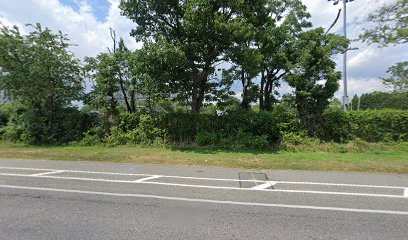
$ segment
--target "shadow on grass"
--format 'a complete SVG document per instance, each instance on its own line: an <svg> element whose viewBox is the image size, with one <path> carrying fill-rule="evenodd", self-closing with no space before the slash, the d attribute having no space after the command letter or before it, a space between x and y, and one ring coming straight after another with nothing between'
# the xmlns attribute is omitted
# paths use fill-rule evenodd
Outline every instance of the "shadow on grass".
<svg viewBox="0 0 408 240"><path fill-rule="evenodd" d="M256 149L232 148L224 147L210 146L206 147L183 145L171 145L169 149L172 151L177 151L191 153L207 154L228 153L240 153L256 155L261 154L272 154L276 153L280 150L278 147L274 147L269 149Z"/></svg>

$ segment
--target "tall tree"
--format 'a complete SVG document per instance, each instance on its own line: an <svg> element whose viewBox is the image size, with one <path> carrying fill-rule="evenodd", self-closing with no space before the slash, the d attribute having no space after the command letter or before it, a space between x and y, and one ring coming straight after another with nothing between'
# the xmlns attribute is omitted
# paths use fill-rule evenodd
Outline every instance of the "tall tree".
<svg viewBox="0 0 408 240"><path fill-rule="evenodd" d="M34 26L30 25L34 30L26 35L22 35L16 26L11 28L4 26L0 28L0 89L7 89L12 96L13 101L17 102L23 105L25 113L23 117L23 122L27 135L28 141L49 143L57 141L64 137L63 128L66 109L71 106L72 101L79 100L83 92L83 80L81 70L80 61L67 49L70 47L69 40L65 35L60 32L55 34L47 28L43 29L39 23Z"/></svg>
<svg viewBox="0 0 408 240"><path fill-rule="evenodd" d="M284 1L260 0L246 1L240 10L239 27L235 28L233 37L234 43L229 49L227 56L234 65L232 69L236 77L242 84L243 89L242 100L242 107L248 108L249 102L253 101L254 95L258 97L261 110L271 110L275 100L274 93L282 78L288 73L295 58L296 49L294 43L298 35L306 28L310 27L311 23L307 21L310 16L305 7L300 0ZM256 86L254 79L260 76L260 83Z"/></svg>
<svg viewBox="0 0 408 240"><path fill-rule="evenodd" d="M140 82L134 70L137 63L135 53L128 50L122 38L117 41L115 30L110 29L110 33L112 38L112 47L108 49L109 53L102 53L95 57L88 57L84 59L86 63L85 68L88 77L94 82L93 89L88 95L87 102L97 108L101 109L106 114L108 122L113 124L121 108L128 113L132 113L136 111L136 98L138 93Z"/></svg>
<svg viewBox="0 0 408 240"><path fill-rule="evenodd" d="M188 81L179 82L181 89L188 89L187 93L190 98L191 109L193 113L197 113L203 105L204 99L211 89L210 79L215 70L214 64L219 61L221 56L230 44L231 33L234 26L237 8L243 1L228 1L218 0L214 1L194 0L187 1L181 0L147 0L143 1L133 0L122 0L120 4L121 13L125 16L134 21L138 26L130 33L138 40L144 40L149 39L154 41L163 37L169 43L178 48L185 56L188 62L188 66L183 70L190 76Z"/></svg>
<svg viewBox="0 0 408 240"><path fill-rule="evenodd" d="M296 44L298 46L296 55L298 60L285 77L290 86L295 89L295 95L294 104L298 110L299 116L309 133L314 134L315 128L323 112L330 105L330 100L338 89L339 85L338 82L341 77L341 73L335 70L336 64L331 57L335 54L343 52L347 49L349 40L341 36L332 34L325 34L323 28L318 28L301 33Z"/></svg>

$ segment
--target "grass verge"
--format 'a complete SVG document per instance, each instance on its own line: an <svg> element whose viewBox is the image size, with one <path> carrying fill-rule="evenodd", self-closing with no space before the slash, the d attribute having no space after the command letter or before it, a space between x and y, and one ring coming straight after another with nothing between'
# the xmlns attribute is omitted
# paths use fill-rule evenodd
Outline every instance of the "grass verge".
<svg viewBox="0 0 408 240"><path fill-rule="evenodd" d="M0 143L0 158L25 159L43 159L56 160L113 162L130 163L166 164L189 165L195 165L225 167L248 169L279 169L302 170L337 171L382 172L408 174L408 143L392 144L372 144L364 145L362 150L360 144L350 144L344 145L329 143L326 147L323 143L320 148L309 150L303 148L303 152L267 151L230 150L211 148L183 147L155 148L136 146L122 146L116 147L94 146L87 147L79 146L30 146L20 144Z"/></svg>

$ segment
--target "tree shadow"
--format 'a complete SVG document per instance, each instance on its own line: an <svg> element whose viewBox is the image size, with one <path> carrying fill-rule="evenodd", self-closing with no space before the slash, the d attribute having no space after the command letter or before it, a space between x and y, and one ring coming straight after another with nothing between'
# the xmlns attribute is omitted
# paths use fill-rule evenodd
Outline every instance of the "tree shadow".
<svg viewBox="0 0 408 240"><path fill-rule="evenodd" d="M264 154L275 154L280 150L279 147L272 147L269 149L256 149L234 148L223 147L213 146L206 146L202 147L202 146L180 145L178 145L174 144L170 146L170 150L173 151L185 152L190 153L208 154L229 153L242 153L255 155Z"/></svg>

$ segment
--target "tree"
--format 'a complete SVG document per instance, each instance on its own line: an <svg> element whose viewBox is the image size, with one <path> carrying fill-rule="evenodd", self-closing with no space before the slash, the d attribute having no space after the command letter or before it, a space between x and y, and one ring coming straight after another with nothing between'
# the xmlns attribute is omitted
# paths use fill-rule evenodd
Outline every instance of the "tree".
<svg viewBox="0 0 408 240"><path fill-rule="evenodd" d="M133 113L137 111L136 100L140 84L140 80L134 71L137 61L134 53L127 49L122 38L117 41L115 30L110 29L110 33L113 41L112 48L108 48L109 53L101 53L95 57L89 57L85 58L85 69L89 78L94 81L93 91L87 95L86 102L97 108L102 110L105 113L108 124L114 124L121 108L128 113Z"/></svg>
<svg viewBox="0 0 408 240"><path fill-rule="evenodd" d="M234 43L228 50L227 56L234 66L230 69L234 78L241 82L243 88L242 101L242 107L248 109L251 102L258 98L261 110L272 110L273 105L276 101L274 94L281 81L291 68L292 62L296 60L294 43L298 35L306 28L311 26L311 23L306 20L311 16L306 11L306 7L299 0L287 1L257 0L246 2L241 9L238 27L234 29L233 36ZM256 77L260 77L260 82L256 85L254 81Z"/></svg>
<svg viewBox="0 0 408 240"><path fill-rule="evenodd" d="M189 88L182 88L182 86L186 87L188 85L184 83L189 81L189 76L185 71L188 65L184 53L179 48L174 46L164 39L159 39L155 42L149 41L144 44L143 48L135 53L136 64L133 69L135 75L140 79L140 93L145 97L146 104L150 111L153 111L153 106L161 100L170 98L173 93L177 93L177 100L182 102L188 98L188 94Z"/></svg>
<svg viewBox="0 0 408 240"><path fill-rule="evenodd" d="M384 84L393 88L394 91L403 92L408 90L408 62L400 62L393 66L388 69L387 74L388 72L391 76L387 78L382 78Z"/></svg>
<svg viewBox="0 0 408 240"><path fill-rule="evenodd" d="M34 30L27 35L22 35L16 26L11 28L4 26L0 28L0 89L7 89L11 95L14 102L18 103L23 107L18 117L20 120L20 128L24 129L25 139L30 142L43 143L54 143L66 138L67 132L69 129L65 121L68 113L76 110L72 106L72 101L81 99L83 91L83 80L81 70L80 61L67 49L71 46L68 39L61 31L57 34L52 33L48 28L43 29L39 23L34 26L30 25Z"/></svg>
<svg viewBox="0 0 408 240"><path fill-rule="evenodd" d="M385 47L392 45L404 44L408 42L408 0L396 0L383 6L368 16L367 20L373 23L373 27L368 29L364 29L364 33L360 35L359 39L370 44L378 44L379 47ZM408 66L408 62L401 62L389 68L387 72L392 75L388 78L383 78L384 84L393 87L395 91L403 91L407 90L408 82L407 78Z"/></svg>
<svg viewBox="0 0 408 240"><path fill-rule="evenodd" d="M408 0L394 0L378 9L374 12L368 15L367 21L372 23L373 28L364 29L364 32L360 36L360 40L361 40L370 44L379 44L379 46L384 47L391 45L402 44L408 42Z"/></svg>
<svg viewBox="0 0 408 240"><path fill-rule="evenodd" d="M294 104L296 107L300 118L310 134L314 134L316 126L325 109L329 106L330 102L339 86L338 82L341 77L341 73L335 70L336 64L331 57L335 54L343 52L347 49L349 41L345 38L341 36L332 34L325 34L323 27L307 31L300 34L296 44L298 46L296 55L297 61L289 71L285 78L289 85L295 89L295 95Z"/></svg>
<svg viewBox="0 0 408 240"><path fill-rule="evenodd" d="M242 3L242 1L214 1L192 0L188 1L180 0L148 0L142 1L126 0L122 0L120 4L121 14L132 20L137 24L136 28L132 30L131 35L138 40L150 40L155 41L162 38L182 52L187 60L188 64L184 70L184 73L189 76L188 80L177 82L184 93L187 93L190 99L191 109L193 113L199 112L207 95L212 90L211 77L215 70L214 66L220 59L225 50L231 43L231 37L232 29L237 21L235 17L238 8Z"/></svg>

